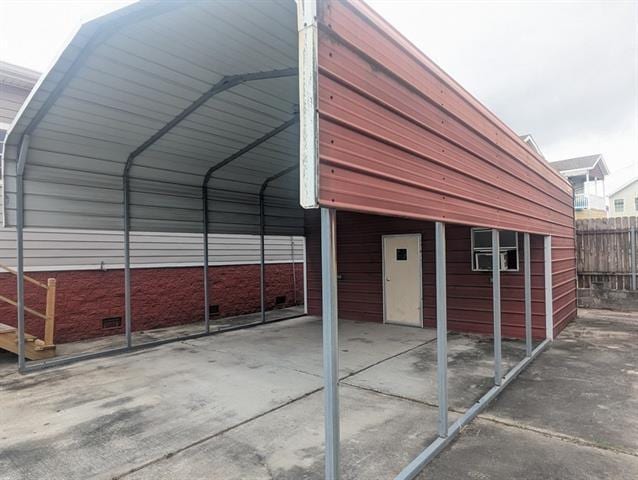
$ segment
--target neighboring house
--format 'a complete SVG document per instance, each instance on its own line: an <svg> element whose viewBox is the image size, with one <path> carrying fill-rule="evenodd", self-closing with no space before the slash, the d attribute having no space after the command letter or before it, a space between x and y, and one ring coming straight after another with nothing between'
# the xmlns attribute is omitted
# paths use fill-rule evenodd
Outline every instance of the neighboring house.
<svg viewBox="0 0 638 480"><path fill-rule="evenodd" d="M576 212L576 219L599 218L607 218L607 206L605 198L605 188L604 179L610 173L601 154L596 154L551 162L551 165L570 181L574 188L574 205Z"/></svg>
<svg viewBox="0 0 638 480"><path fill-rule="evenodd" d="M525 143L534 151L539 155L544 158L545 158L544 154L543 154L538 145L533 138L531 134L526 134L524 135L519 135L519 138Z"/></svg>
<svg viewBox="0 0 638 480"><path fill-rule="evenodd" d="M610 216L613 217L634 216L638 216L638 178L634 178L614 191L609 195L610 205Z"/></svg>
<svg viewBox="0 0 638 480"><path fill-rule="evenodd" d="M123 302L123 235L121 231L48 229L25 230L25 270L41 280L56 276L58 283L55 342L60 343L122 332ZM133 299L134 329L139 330L197 321L203 319L203 238L201 234L131 232L131 266L137 270L133 273L133 285L171 285L170 289L143 288ZM211 234L209 242L211 273L211 313L222 317L259 311L259 267L260 259L259 236L253 235ZM303 276L304 237L280 236L266 236L265 247L267 291L266 305L270 307L304 303ZM0 61L0 148L12 122L40 76L38 72ZM4 193L0 197L0 265L15 267L16 245L15 228L2 228ZM15 276L0 270L0 295L15 298ZM0 322L9 323L16 315L14 306L0 302ZM43 293L27 288L26 306L35 307L45 299Z"/></svg>
<svg viewBox="0 0 638 480"><path fill-rule="evenodd" d="M38 72L1 61L0 62L0 142L4 141L5 135L9 128L11 123L37 81L40 75Z"/></svg>

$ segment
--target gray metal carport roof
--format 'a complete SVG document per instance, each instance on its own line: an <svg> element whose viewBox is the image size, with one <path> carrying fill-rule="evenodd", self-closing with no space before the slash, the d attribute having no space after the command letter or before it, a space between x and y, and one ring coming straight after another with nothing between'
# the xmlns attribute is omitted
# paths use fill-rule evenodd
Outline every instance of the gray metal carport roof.
<svg viewBox="0 0 638 480"><path fill-rule="evenodd" d="M24 226L105 229L122 229L124 193L123 176L130 174L130 230L202 232L202 183L208 170L259 139L264 140L214 173L210 181L210 230L217 233L259 233L259 190L263 180L299 162L298 125L293 120L298 113L296 8L294 2L142 2L83 25L29 98L8 135L3 172L6 203L5 225L16 225L16 169L19 141L28 137L28 149L24 156ZM299 234L303 232L302 212L298 208L298 182L293 174L277 180L266 192L268 234Z"/></svg>

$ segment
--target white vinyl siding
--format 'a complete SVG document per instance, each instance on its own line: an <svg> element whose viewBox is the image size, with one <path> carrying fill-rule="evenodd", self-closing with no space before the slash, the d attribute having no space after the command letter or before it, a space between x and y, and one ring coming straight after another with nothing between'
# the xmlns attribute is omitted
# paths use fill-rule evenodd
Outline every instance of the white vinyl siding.
<svg viewBox="0 0 638 480"><path fill-rule="evenodd" d="M123 268L123 232L53 229L25 229L25 270L30 271L110 269ZM141 232L131 232L131 263L133 268L201 266L203 259L203 242L201 234ZM235 265L260 263L259 236L253 235L211 234L209 244L210 265ZM266 236L266 263L287 263L292 261L303 262L304 237L278 236ZM15 228L2 228L0 232L0 263L14 267L16 247Z"/></svg>

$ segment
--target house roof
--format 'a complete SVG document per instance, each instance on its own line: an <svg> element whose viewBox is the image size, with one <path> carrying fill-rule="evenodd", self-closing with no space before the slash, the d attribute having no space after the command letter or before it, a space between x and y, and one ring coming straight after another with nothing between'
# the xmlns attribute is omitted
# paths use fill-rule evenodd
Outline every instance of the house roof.
<svg viewBox="0 0 638 480"><path fill-rule="evenodd" d="M609 194L610 197L617 194L618 193L637 182L638 182L638 177L634 178L633 178L627 182L626 182L614 190Z"/></svg>
<svg viewBox="0 0 638 480"><path fill-rule="evenodd" d="M40 73L30 69L2 61L0 61L0 84L11 85L20 88L30 90L35 84L40 77Z"/></svg>
<svg viewBox="0 0 638 480"><path fill-rule="evenodd" d="M525 143L529 146L538 154L544 158L546 158L545 157L537 143L535 141L531 134L526 134L522 135L519 135L519 138Z"/></svg>
<svg viewBox="0 0 638 480"><path fill-rule="evenodd" d="M572 170L592 170L599 165L602 175L608 175L609 171L603 158L602 154L594 154L585 156L570 158L562 160L550 162L550 165L560 172L563 173Z"/></svg>

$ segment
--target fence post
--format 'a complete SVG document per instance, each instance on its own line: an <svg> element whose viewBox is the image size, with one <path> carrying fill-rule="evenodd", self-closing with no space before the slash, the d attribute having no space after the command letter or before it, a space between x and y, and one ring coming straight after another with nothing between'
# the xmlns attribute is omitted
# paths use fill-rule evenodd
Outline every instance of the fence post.
<svg viewBox="0 0 638 480"><path fill-rule="evenodd" d="M46 318L45 323L45 328L44 341L47 346L54 344L55 313L56 282L55 278L49 278L47 282L46 313L45 314Z"/></svg>

